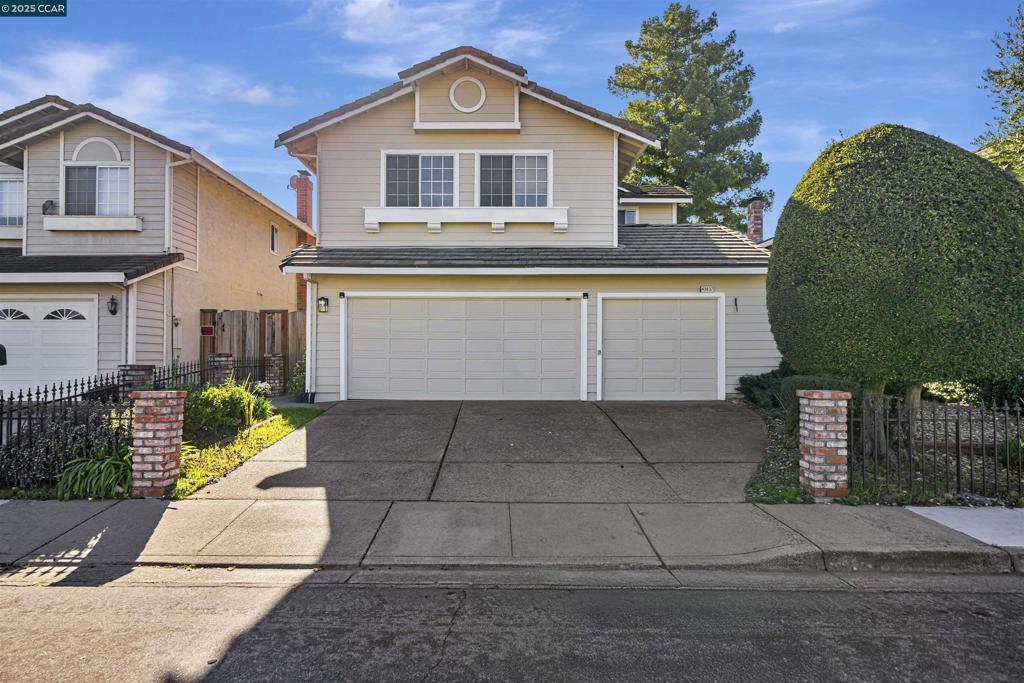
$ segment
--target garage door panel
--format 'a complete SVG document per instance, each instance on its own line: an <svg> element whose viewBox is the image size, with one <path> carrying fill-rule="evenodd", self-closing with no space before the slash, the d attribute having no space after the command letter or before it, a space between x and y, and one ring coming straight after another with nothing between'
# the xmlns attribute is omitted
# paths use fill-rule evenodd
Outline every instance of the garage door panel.
<svg viewBox="0 0 1024 683"><path fill-rule="evenodd" d="M670 299L616 298L602 300L602 398L613 400L683 400L714 399L718 397L718 301L711 299L707 300L680 298Z"/></svg>
<svg viewBox="0 0 1024 683"><path fill-rule="evenodd" d="M378 298L376 306L352 306L349 310L349 359L351 381L348 386L349 398L467 398L578 399L580 390L580 300L517 298L426 298L418 299L392 299L384 306ZM382 357L392 361L383 367L362 362ZM360 376L375 372L377 377Z"/></svg>
<svg viewBox="0 0 1024 683"><path fill-rule="evenodd" d="M42 299L0 299L0 309L10 309L18 313L4 315L9 319L0 320L0 339L7 350L7 365L0 367L0 393L33 389L39 386L57 384L96 375L98 360L95 304L73 299ZM47 315L65 308L78 314L83 319L69 319L43 320Z"/></svg>

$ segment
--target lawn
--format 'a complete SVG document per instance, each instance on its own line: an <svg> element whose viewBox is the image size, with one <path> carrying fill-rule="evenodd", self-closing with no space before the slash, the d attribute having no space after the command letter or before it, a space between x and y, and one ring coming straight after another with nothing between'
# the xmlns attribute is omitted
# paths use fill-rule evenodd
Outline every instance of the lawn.
<svg viewBox="0 0 1024 683"><path fill-rule="evenodd" d="M324 412L316 408L282 408L272 418L242 433L225 443L183 453L180 474L176 489L171 497L175 499L185 498L204 486L227 474L264 449L302 426Z"/></svg>

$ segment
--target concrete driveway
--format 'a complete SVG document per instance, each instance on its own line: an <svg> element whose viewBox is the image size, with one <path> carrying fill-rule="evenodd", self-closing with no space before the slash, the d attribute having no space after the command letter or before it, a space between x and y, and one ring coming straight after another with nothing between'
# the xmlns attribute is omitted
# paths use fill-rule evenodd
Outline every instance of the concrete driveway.
<svg viewBox="0 0 1024 683"><path fill-rule="evenodd" d="M587 503L675 503L742 502L745 486L768 445L762 420L750 410L731 402L426 402L352 401L338 403L300 432L271 447L224 480L203 490L197 497L228 499L312 499L345 500Z"/></svg>

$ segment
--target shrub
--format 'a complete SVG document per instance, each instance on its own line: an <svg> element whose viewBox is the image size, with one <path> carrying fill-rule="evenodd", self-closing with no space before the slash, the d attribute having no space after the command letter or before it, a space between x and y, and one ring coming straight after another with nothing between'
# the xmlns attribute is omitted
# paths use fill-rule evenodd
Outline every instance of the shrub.
<svg viewBox="0 0 1024 683"><path fill-rule="evenodd" d="M247 427L270 416L272 412L272 406L269 399L254 390L254 385L248 382L239 384L230 380L222 385L210 385L190 391L185 399L184 414L184 435L188 440L202 441L215 440L241 428Z"/></svg>
<svg viewBox="0 0 1024 683"><path fill-rule="evenodd" d="M997 461L1011 470L1017 470L1019 465L1024 463L1024 437L1018 437L1004 442L997 447L996 456Z"/></svg>
<svg viewBox="0 0 1024 683"><path fill-rule="evenodd" d="M306 395L305 382L306 372L304 360L300 360L295 365L286 387L286 393L290 396L300 397Z"/></svg>
<svg viewBox="0 0 1024 683"><path fill-rule="evenodd" d="M127 494L132 489L132 449L125 444L116 452L108 456L75 459L67 463L60 477L55 491L57 498L64 500L75 498L88 498L99 499L119 497Z"/></svg>
<svg viewBox="0 0 1024 683"><path fill-rule="evenodd" d="M795 392L802 389L840 390L852 392L854 401L861 397L861 387L856 381L830 376L802 375L793 375L784 379L781 383L781 392L782 402L786 410L785 428L790 434L797 434L799 427L799 402Z"/></svg>
<svg viewBox="0 0 1024 683"><path fill-rule="evenodd" d="M883 382L906 383L977 377L1009 378L1024 375L1024 282L1019 268L1024 259L1024 185L986 160L938 138L900 126L882 124L829 146L803 176L779 219L767 281L768 308L773 333L781 351L798 372L858 378L875 391Z"/></svg>
<svg viewBox="0 0 1024 683"><path fill-rule="evenodd" d="M44 407L37 411L33 424L25 426L20 440L15 436L0 448L0 486L27 488L53 485L57 482L68 463L77 460L105 457L112 443L131 443L131 413L128 405L84 400L69 404L55 404Z"/></svg>
<svg viewBox="0 0 1024 683"><path fill-rule="evenodd" d="M927 383L924 386L925 397L938 399L944 402L962 404L978 402L981 398L981 390L977 384L961 381Z"/></svg>
<svg viewBox="0 0 1024 683"><path fill-rule="evenodd" d="M781 385L784 378L792 374L792 370L784 360L778 368L769 372L757 375L747 375L740 377L738 384L738 392L756 406L765 409L781 406Z"/></svg>

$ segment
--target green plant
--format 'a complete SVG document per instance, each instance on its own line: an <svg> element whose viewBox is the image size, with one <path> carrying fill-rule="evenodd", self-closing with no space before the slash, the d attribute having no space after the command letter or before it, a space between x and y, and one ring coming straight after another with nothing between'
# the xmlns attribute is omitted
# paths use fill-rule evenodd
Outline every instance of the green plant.
<svg viewBox="0 0 1024 683"><path fill-rule="evenodd" d="M1017 470L1024 462L1024 437L1017 437L1004 442L999 445L996 451L996 455L997 461L1006 467L1012 470Z"/></svg>
<svg viewBox="0 0 1024 683"><path fill-rule="evenodd" d="M267 397L257 392L254 384L248 380L238 383L230 380L222 385L210 385L190 391L186 397L184 409L184 430L185 438L191 441L211 441L226 435L232 431L250 426L256 422L266 419L272 414L272 405Z"/></svg>
<svg viewBox="0 0 1024 683"><path fill-rule="evenodd" d="M936 137L896 125L881 124L827 147L802 178L779 219L767 281L768 308L773 334L782 353L798 372L858 378L872 395L882 392L881 385L980 377L1004 378L1024 376L1024 279L1019 275L1024 256L1024 185L984 159Z"/></svg>
<svg viewBox="0 0 1024 683"><path fill-rule="evenodd" d="M97 499L112 498L125 495L130 492L132 485L132 450L125 445L112 455L75 459L67 463L57 483L55 494L58 499L67 500L74 498L88 498Z"/></svg>
<svg viewBox="0 0 1024 683"><path fill-rule="evenodd" d="M781 385L784 378L792 374L792 370L786 362L782 361L777 369L758 375L747 375L739 377L738 386L739 393L757 407L765 409L781 406Z"/></svg>
<svg viewBox="0 0 1024 683"><path fill-rule="evenodd" d="M785 426L787 433L796 434L799 428L799 402L795 392L802 389L838 390L852 392L854 401L861 398L861 387L856 381L830 376L802 375L792 375L782 380L780 391L781 400L785 410Z"/></svg>
<svg viewBox="0 0 1024 683"><path fill-rule="evenodd" d="M296 362L286 387L286 392L289 396L293 396L297 397L302 396L306 393L305 385L306 375L305 361L301 360Z"/></svg>
<svg viewBox="0 0 1024 683"><path fill-rule="evenodd" d="M963 404L976 402L981 399L981 388L976 384L963 381L955 380L951 381L928 383L924 385L925 396L949 403L959 403Z"/></svg>

